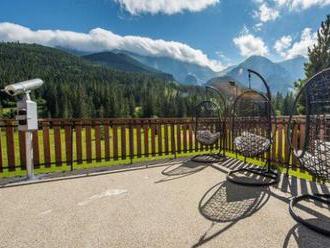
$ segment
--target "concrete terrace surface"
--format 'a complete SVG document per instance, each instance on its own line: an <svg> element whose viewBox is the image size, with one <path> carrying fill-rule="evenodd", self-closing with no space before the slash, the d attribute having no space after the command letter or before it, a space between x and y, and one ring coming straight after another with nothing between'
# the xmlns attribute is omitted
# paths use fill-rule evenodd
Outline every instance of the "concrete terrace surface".
<svg viewBox="0 0 330 248"><path fill-rule="evenodd" d="M198 164L185 159L181 159L168 162L159 167L113 173L87 177L5 188L0 189L0 247L148 247L268 247L330 247L330 239L316 233L296 223L291 217L288 210L288 200L291 195L314 191L326 192L329 187L282 176L279 185L272 187L249 187L241 186L226 181L226 172L231 169L243 166L242 162L231 159L218 164ZM319 204L313 209L318 211L319 215L310 210L311 203L306 203L296 209L312 221L317 215L325 224L330 218L329 207Z"/></svg>

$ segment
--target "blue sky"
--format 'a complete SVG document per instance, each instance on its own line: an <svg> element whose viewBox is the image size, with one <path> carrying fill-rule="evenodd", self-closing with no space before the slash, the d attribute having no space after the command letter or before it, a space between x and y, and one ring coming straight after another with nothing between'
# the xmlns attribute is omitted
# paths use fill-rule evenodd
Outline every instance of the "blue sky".
<svg viewBox="0 0 330 248"><path fill-rule="evenodd" d="M96 51L116 48L125 49L147 55L174 57L181 60L208 66L216 70L222 69L230 64L234 64L253 54L264 55L276 61L306 54L306 48L315 42L315 34L321 23L330 12L330 0L59 0L55 1L39 0L1 0L0 7L0 40L36 43L52 46L65 46L82 50Z"/></svg>

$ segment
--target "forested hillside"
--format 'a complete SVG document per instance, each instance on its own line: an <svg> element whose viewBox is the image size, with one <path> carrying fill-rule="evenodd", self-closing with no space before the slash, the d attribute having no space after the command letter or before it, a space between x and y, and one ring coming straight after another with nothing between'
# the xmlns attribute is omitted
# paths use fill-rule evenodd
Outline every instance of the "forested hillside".
<svg viewBox="0 0 330 248"><path fill-rule="evenodd" d="M101 52L99 53L91 54L83 56L83 58L88 60L92 62L100 64L110 68L124 71L129 72L139 72L148 74L152 74L156 76L161 77L165 79L174 81L174 79L172 75L159 71L151 67L149 67L145 65L134 59L126 54L121 53L105 52Z"/></svg>
<svg viewBox="0 0 330 248"><path fill-rule="evenodd" d="M200 87L182 86L166 79L148 74L118 71L110 69L99 65L93 64L76 56L57 49L36 45L12 43L0 43L0 87L2 88L7 84L34 78L41 78L46 82L40 89L33 93L34 99L38 99L41 117L122 117L135 116L139 117L162 116L185 116L192 114L192 108L199 100L203 92ZM1 104L3 109L13 106L14 99L1 93Z"/></svg>

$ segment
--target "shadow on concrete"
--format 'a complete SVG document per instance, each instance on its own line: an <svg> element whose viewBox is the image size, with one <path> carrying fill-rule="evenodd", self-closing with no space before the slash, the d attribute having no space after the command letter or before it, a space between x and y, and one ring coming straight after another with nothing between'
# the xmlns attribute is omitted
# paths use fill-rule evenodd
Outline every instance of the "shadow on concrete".
<svg viewBox="0 0 330 248"><path fill-rule="evenodd" d="M304 226L299 224L297 224L291 228L288 233L285 239L283 244L283 248L291 247L294 245L300 248L326 248L330 247L330 238L328 238L324 236L312 231ZM313 222L318 221L314 219L309 219L308 221Z"/></svg>
<svg viewBox="0 0 330 248"><path fill-rule="evenodd" d="M247 187L226 181L215 185L206 192L202 198L199 203L199 210L202 215L209 220L217 222L229 222L239 220L251 216L255 212L259 210L268 201L270 196L268 188L260 187Z"/></svg>
<svg viewBox="0 0 330 248"><path fill-rule="evenodd" d="M302 179L292 176L288 176L285 174L279 174L279 182L270 188L279 190L278 191L274 190L269 191L270 195L280 200L286 202L289 206L290 196L295 196L303 194L329 194L329 184L322 184L312 181ZM305 221L324 228L330 231L330 204L325 204L319 201L305 200L295 206L296 211L300 216L304 217ZM296 231L305 232L301 235L314 235L315 237L313 241L309 240L305 237L298 237L296 233L291 229L288 235L297 238L299 247L325 247L323 246L317 246L317 244L324 242L324 238L328 242L326 247L330 247L330 239L318 234L302 225L297 224ZM211 167L218 170L226 173L226 172L237 168L250 167L250 164L245 164L241 161L234 159L230 159L229 162L215 165ZM260 180L256 175L246 174L248 180Z"/></svg>
<svg viewBox="0 0 330 248"><path fill-rule="evenodd" d="M207 167L207 164L203 163L195 162L191 160L187 160L173 165L171 165L166 168L161 172L163 175L170 176L178 176L195 173L200 171Z"/></svg>
<svg viewBox="0 0 330 248"><path fill-rule="evenodd" d="M224 181L215 185L206 192L199 203L199 211L204 217L212 222L210 227L199 239L199 241L192 247L198 247L204 244L218 236L230 228L240 220L250 216L262 208L266 204L270 197L269 187L248 187L232 183L228 181ZM228 224L223 227L221 225L224 223ZM220 229L214 232L214 229L218 229L220 225Z"/></svg>
<svg viewBox="0 0 330 248"><path fill-rule="evenodd" d="M245 170L247 171L243 170L242 171L238 171L229 175L227 179L230 179L230 181L238 182L239 183L244 184L247 186L266 186L272 184L272 185L277 184L276 180L272 177L276 175L271 174L267 177L258 174L261 174L259 173L252 173L251 171ZM260 169L261 167L248 163L244 163L243 161L236 159L231 158L226 161L222 163L214 164L212 167L227 174L230 172L237 170L240 170L244 168L247 169Z"/></svg>
<svg viewBox="0 0 330 248"><path fill-rule="evenodd" d="M209 153L205 154L202 154L196 155L190 159L193 161L199 163L219 163L224 161L228 159L223 155L221 154L216 154Z"/></svg>
<svg viewBox="0 0 330 248"><path fill-rule="evenodd" d="M165 178L157 181L154 183L160 183L174 180L188 176L197 173L206 168L209 164L195 162L190 160L188 160L182 161L175 164L172 164L164 169L161 173L163 175L167 177Z"/></svg>
<svg viewBox="0 0 330 248"><path fill-rule="evenodd" d="M285 194L277 194L272 191L271 194L273 196L288 203L289 203L290 199L286 194L290 194L292 196L296 196L302 194L330 194L329 184L321 184L314 181L310 181L302 179L292 176L288 176L282 173L283 174L279 174L279 180L277 184L274 185L270 188L274 188ZM228 159L225 163L212 164L211 167L224 173L228 173L230 170L234 170L240 168L245 168L250 167L251 169L251 164L243 163L245 162L235 159ZM252 173L245 172L244 174L247 180L254 180L256 181L261 180L265 180L264 178L260 178L259 176ZM315 206L322 207L330 209L329 205L325 206L325 205L315 200Z"/></svg>

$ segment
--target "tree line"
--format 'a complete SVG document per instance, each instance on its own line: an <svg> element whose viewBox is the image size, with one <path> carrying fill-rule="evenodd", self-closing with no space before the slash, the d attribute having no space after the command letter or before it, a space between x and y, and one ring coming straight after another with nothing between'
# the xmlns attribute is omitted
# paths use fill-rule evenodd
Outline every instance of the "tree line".
<svg viewBox="0 0 330 248"><path fill-rule="evenodd" d="M7 43L0 43L0 87L2 88L7 84L38 77L44 80L45 84L39 89L31 93L33 98L37 99L40 117L65 118L106 117L151 117L155 116L172 117L192 116L193 108L204 96L204 91L201 87L193 86L184 86L160 76L140 73L125 72L110 69L99 65L93 64L81 58L56 49L33 44ZM15 104L15 99L2 93L0 101L3 116L12 117Z"/></svg>

